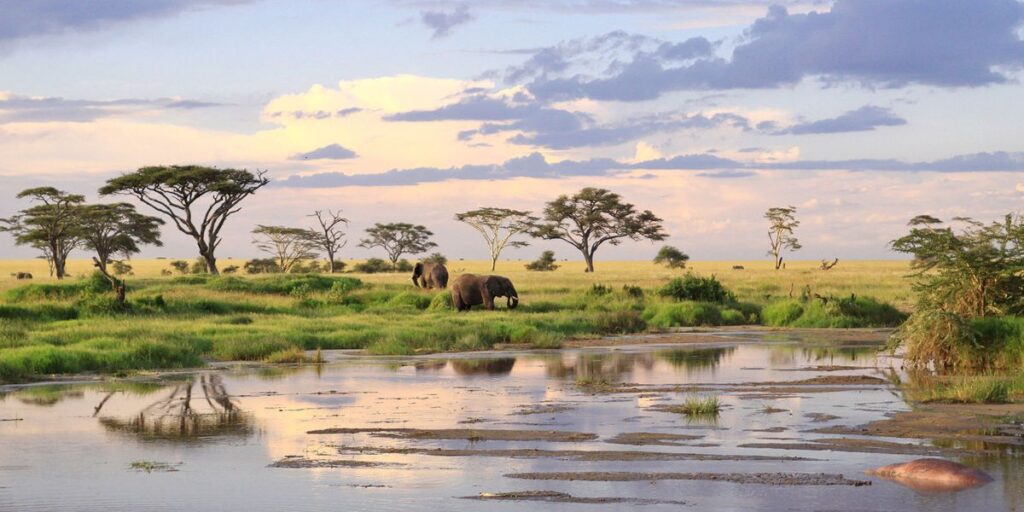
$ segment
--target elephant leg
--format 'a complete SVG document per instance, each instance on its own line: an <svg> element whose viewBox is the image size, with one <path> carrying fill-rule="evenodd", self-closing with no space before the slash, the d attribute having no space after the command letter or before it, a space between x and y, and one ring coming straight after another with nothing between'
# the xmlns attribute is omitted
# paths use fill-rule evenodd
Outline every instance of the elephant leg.
<svg viewBox="0 0 1024 512"><path fill-rule="evenodd" d="M492 311L495 309L494 304L494 299L491 295L486 295L483 297L484 301L484 305L486 310Z"/></svg>
<svg viewBox="0 0 1024 512"><path fill-rule="evenodd" d="M451 295L453 307L460 312L465 310L464 304L459 294L458 294L453 291Z"/></svg>

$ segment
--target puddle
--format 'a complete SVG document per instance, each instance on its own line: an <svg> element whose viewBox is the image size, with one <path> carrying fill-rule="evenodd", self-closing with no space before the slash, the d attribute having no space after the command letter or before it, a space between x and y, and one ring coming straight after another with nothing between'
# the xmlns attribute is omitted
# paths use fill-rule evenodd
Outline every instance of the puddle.
<svg viewBox="0 0 1024 512"><path fill-rule="evenodd" d="M1024 473L1019 450L990 447L993 436L1016 433L1012 424L971 431L965 440L938 431L936 440L906 438L896 425L885 423L893 414L911 410L888 380L900 363L878 355L876 346L847 333L831 342L820 333L719 333L707 344L672 345L670 336L636 346L391 358L332 353L327 365L268 367L239 366L144 381L47 385L0 390L0 420L0 447L0 511L85 511L186 510L194 511L445 510L580 510L580 504L600 510L766 510L897 510L904 511L1006 510L1024 507ZM905 462L921 456L945 457L985 470L995 482L956 493L923 492L863 472L874 467ZM691 398L714 395L722 406L717 416L691 417L667 410ZM166 461L174 471L139 471L140 461ZM934 426L930 414L946 413L936 408L909 419Z"/></svg>

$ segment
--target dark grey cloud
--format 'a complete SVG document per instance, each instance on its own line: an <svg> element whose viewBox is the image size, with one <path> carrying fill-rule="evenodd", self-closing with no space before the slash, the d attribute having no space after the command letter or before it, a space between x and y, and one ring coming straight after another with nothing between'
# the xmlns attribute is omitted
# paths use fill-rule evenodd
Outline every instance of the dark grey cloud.
<svg viewBox="0 0 1024 512"><path fill-rule="evenodd" d="M676 11L694 7L703 8L721 8L778 5L826 5L829 0L472 0L475 9L490 9L506 11L516 9L528 12L543 10L574 14L595 14L648 13L662 11ZM453 8L464 4L464 0L391 0L394 5L420 9L425 8Z"/></svg>
<svg viewBox="0 0 1024 512"><path fill-rule="evenodd" d="M88 122L101 118L119 115L126 115L144 110L154 109L173 110L190 110L222 106L224 104L194 100L187 100L171 98L142 99L92 100L70 99L58 97L33 97L18 95L11 95L0 98L0 124L18 122Z"/></svg>
<svg viewBox="0 0 1024 512"><path fill-rule="evenodd" d="M481 95L471 95L457 102L432 110L403 112L385 117L387 121L420 122L441 121L446 120L483 121L478 128L461 132L458 138L469 142L477 136L508 132L520 132L506 140L514 144L555 149L617 145L635 140L651 134L691 129L709 129L725 125L733 126L746 130L750 129L747 119L736 114L720 113L711 115L679 113L665 113L639 117L610 124L599 124L588 114L547 107L525 98L526 102L517 102Z"/></svg>
<svg viewBox="0 0 1024 512"><path fill-rule="evenodd" d="M579 72L575 65L583 54L569 55L558 46L538 50L525 64L506 70L506 79L525 84L534 96L546 102L586 98L601 100L634 101L650 100L671 91L775 88L793 85L808 77L816 77L828 82L849 82L875 87L891 88L917 84L945 87L980 86L1010 81L1007 70L1024 68L1024 44L1019 31L1024 18L1024 4L1016 0L935 1L931 0L837 0L830 10L790 15L784 6L769 7L767 15L753 23L728 58L696 53L697 59L680 64L657 52L638 50L627 60L617 58L599 74Z"/></svg>
<svg viewBox="0 0 1024 512"><path fill-rule="evenodd" d="M323 173L306 176L292 176L284 180L273 182L277 186L308 188L321 188L355 186L399 186L453 180L497 180L523 177L544 178L557 178L569 176L594 176L607 174L617 169L622 169L622 164L610 159L598 159L582 161L565 161L554 163L548 163L540 153L533 153L524 157L511 159L501 164L493 165L469 165L444 169L429 167L406 169L394 169L386 172L373 174L349 174L338 172Z"/></svg>
<svg viewBox="0 0 1024 512"><path fill-rule="evenodd" d="M553 179L576 176L606 176L637 170L699 171L696 176L719 179L735 179L753 176L763 170L826 170L900 172L1024 172L1024 152L994 152L963 155L929 162L908 162L891 159L871 159L774 163L745 163L709 154L694 154L634 163L621 162L611 159L594 159L583 161L566 160L555 163L548 163L541 154L535 153L494 165L469 165L444 169L431 167L396 169L381 173L363 174L351 174L332 172L303 176L293 176L274 182L275 186L303 188L325 188L359 186L405 186L451 180L498 180L518 178L542 178ZM647 174L640 177L651 177Z"/></svg>
<svg viewBox="0 0 1024 512"><path fill-rule="evenodd" d="M425 11L421 13L420 19L423 24L433 30L432 38L436 39L447 37L455 27L468 23L475 20L475 16L470 12L468 6L463 4L455 7L450 12L442 11Z"/></svg>
<svg viewBox="0 0 1024 512"><path fill-rule="evenodd" d="M873 131L876 127L889 126L900 126L908 123L905 119L895 114L889 108L867 105L854 110L847 112L836 117L797 124L783 130L773 132L778 135L785 134L801 135L806 134L827 134L866 131Z"/></svg>
<svg viewBox="0 0 1024 512"><path fill-rule="evenodd" d="M312 150L307 152L294 154L288 158L291 160L314 160L323 159L340 160L357 158L358 155L353 151L340 145L335 143Z"/></svg>
<svg viewBox="0 0 1024 512"><path fill-rule="evenodd" d="M253 0L45 0L0 0L0 44L30 37L60 34L65 32L102 30L115 25L141 19L173 16L190 10L227 5L248 3Z"/></svg>
<svg viewBox="0 0 1024 512"><path fill-rule="evenodd" d="M337 119L347 117L365 110L361 108L353 107L330 111L325 110L307 111L300 110L290 111L277 111L266 113L269 118L283 118L285 117L300 120L306 119L313 120Z"/></svg>

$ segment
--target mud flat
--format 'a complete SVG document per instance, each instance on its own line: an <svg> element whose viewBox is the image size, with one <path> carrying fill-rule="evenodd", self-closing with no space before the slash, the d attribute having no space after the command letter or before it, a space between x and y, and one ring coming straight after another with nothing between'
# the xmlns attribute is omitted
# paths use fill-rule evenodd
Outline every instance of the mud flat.
<svg viewBox="0 0 1024 512"><path fill-rule="evenodd" d="M514 473L503 475L508 478L531 480L572 481L639 481L684 480L717 481L744 484L754 484L778 486L799 486L803 485L826 486L864 486L871 485L871 481L847 479L844 475L820 473L811 474L807 473L680 473L666 472L660 473L634 472L536 472L534 473Z"/></svg>
<svg viewBox="0 0 1024 512"><path fill-rule="evenodd" d="M827 451L861 453L896 454L927 456L967 455L969 452L962 450L933 446L891 442L869 439L841 438L825 438L801 442L762 442L738 444L740 448L791 450L810 451Z"/></svg>
<svg viewBox="0 0 1024 512"><path fill-rule="evenodd" d="M306 434L359 434L366 433L376 437L404 439L456 440L479 441L529 441L552 442L581 442L594 440L598 438L597 434L579 432L548 430L509 430L487 429L425 429L403 428L394 429L378 428L330 428L310 431Z"/></svg>
<svg viewBox="0 0 1024 512"><path fill-rule="evenodd" d="M311 459L301 456L288 456L269 465L268 467L275 468L298 469L327 468L366 468L399 467L404 466L404 464L354 460L322 459Z"/></svg>
<svg viewBox="0 0 1024 512"><path fill-rule="evenodd" d="M815 433L850 435L860 435L962 442L966 447L981 450L996 449L1000 447L1024 446L1024 404L922 404L915 406L913 411L893 413L889 418L854 427L838 426L816 429Z"/></svg>
<svg viewBox="0 0 1024 512"><path fill-rule="evenodd" d="M345 455L422 455L444 457L492 457L512 459L526 459L549 458L565 460L595 462L671 461L812 461L817 459L785 456L739 455L700 453L634 451L620 450L552 450L530 449L453 449L431 448L359 447L342 446L337 449L339 453Z"/></svg>
<svg viewBox="0 0 1024 512"><path fill-rule="evenodd" d="M686 501L615 497L578 497L565 493L553 491L517 491L515 492L491 493L482 493L476 496L467 496L462 499L489 501L535 501L557 503L588 504L618 504L651 505L665 504L676 505L689 505Z"/></svg>

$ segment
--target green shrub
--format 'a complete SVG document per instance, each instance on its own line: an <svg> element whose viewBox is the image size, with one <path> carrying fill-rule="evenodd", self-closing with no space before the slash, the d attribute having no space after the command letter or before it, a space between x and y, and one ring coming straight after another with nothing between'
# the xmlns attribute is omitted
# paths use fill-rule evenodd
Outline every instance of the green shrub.
<svg viewBox="0 0 1024 512"><path fill-rule="evenodd" d="M388 272L392 271L392 267L388 261L378 258L371 258L363 262L356 264L353 268L354 272L371 274L375 273Z"/></svg>
<svg viewBox="0 0 1024 512"><path fill-rule="evenodd" d="M615 311L598 315L596 319L596 326L600 334L629 334L645 331L647 324L640 312L628 309Z"/></svg>
<svg viewBox="0 0 1024 512"><path fill-rule="evenodd" d="M761 314L765 325L774 326L786 326L791 325L797 321L804 312L803 306L800 302L793 300L787 300L769 304L764 307Z"/></svg>
<svg viewBox="0 0 1024 512"><path fill-rule="evenodd" d="M714 304L688 301L679 303L657 304L646 309L643 316L651 326L661 328L707 326L716 326L722 324L721 312L718 306Z"/></svg>
<svg viewBox="0 0 1024 512"><path fill-rule="evenodd" d="M413 292L403 292L394 296L388 301L388 305L393 306L408 306L420 310L428 309L432 302L432 296L421 293Z"/></svg>
<svg viewBox="0 0 1024 512"><path fill-rule="evenodd" d="M433 310L449 310L453 309L451 294L445 290L434 295L430 302L428 309Z"/></svg>
<svg viewBox="0 0 1024 512"><path fill-rule="evenodd" d="M679 301L692 301L718 303L735 302L735 295L724 287L713 275L709 277L701 277L688 272L684 277L673 279L658 291L659 295Z"/></svg>
<svg viewBox="0 0 1024 512"><path fill-rule="evenodd" d="M559 267L555 263L555 256L553 251L547 250L549 251L543 251L538 259L525 265L526 270L531 271L554 271Z"/></svg>

